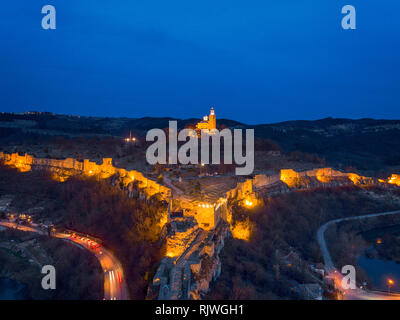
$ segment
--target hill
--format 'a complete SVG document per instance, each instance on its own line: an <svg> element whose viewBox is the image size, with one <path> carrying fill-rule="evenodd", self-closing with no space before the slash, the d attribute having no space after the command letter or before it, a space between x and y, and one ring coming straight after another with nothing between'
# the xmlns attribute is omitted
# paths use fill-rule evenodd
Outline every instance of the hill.
<svg viewBox="0 0 400 320"><path fill-rule="evenodd" d="M400 169L400 120L386 120L364 119L359 120L327 118L313 121L298 120L271 124L261 124L252 126L228 119L217 119L218 128L255 128L255 135L258 140L265 140L271 143L257 145L262 148L273 145L277 146L283 153L298 161L304 158L304 154L313 155L326 160L326 164L344 170L348 167L352 167L370 175L372 172L384 175ZM148 130L155 128L167 129L169 120L177 120L179 129L189 126L193 126L201 119L182 119L149 117L139 118L112 118L86 117L67 115L57 115L49 113L33 113L19 114L1 113L0 118L0 147L19 143L32 136L42 137L62 136L74 138L79 137L101 137L120 138L128 136L130 131L136 136L143 138Z"/></svg>

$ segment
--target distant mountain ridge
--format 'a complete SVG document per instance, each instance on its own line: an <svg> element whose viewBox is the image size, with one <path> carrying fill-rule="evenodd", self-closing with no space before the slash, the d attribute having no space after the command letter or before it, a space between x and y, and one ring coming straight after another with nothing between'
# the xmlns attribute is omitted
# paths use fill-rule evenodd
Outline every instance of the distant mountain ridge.
<svg viewBox="0 0 400 320"><path fill-rule="evenodd" d="M174 120L178 121L178 127L183 127L189 124L194 124L200 121L200 118L194 118L182 119L171 117L151 117L131 118L121 117L117 118L113 117L102 117L80 116L58 114L54 114L47 112L33 112L29 113L0 113L0 122L4 122L24 119L35 121L49 121L58 122L62 120L66 122L83 123L87 124L89 122L105 125L107 121L114 125L105 127L113 127L117 129L119 125L127 126L125 125L133 126L137 129L148 130L152 128L157 128L168 127L168 122ZM373 126L377 126L400 125L400 120L391 120L366 118L358 119L336 118L328 117L323 119L313 120L294 120L265 124L259 124L251 125L234 120L228 119L217 119L219 125L227 126L251 128L272 128L276 127L281 128L317 128L341 125L354 125L358 127Z"/></svg>
<svg viewBox="0 0 400 320"><path fill-rule="evenodd" d="M359 169L380 170L389 166L400 169L400 120L370 119L358 119L328 118L317 120L304 120L288 121L270 124L248 125L233 120L217 118L217 127L241 128L243 129L254 128L256 139L271 140L280 146L283 152L288 153L298 151L314 154L326 158L328 165L354 166ZM170 120L177 120L179 129L190 125L194 126L200 118L180 119L168 117L118 118L84 117L63 115L43 114L20 114L0 113L0 139L14 134L15 130L20 129L25 132L44 133L54 135L88 135L92 134L125 137L131 132L138 137L144 137L147 131L154 128L167 128Z"/></svg>

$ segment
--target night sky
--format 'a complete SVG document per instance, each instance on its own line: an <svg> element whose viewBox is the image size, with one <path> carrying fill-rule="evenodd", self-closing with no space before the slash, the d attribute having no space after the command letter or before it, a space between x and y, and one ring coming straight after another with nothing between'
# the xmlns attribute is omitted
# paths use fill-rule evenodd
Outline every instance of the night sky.
<svg viewBox="0 0 400 320"><path fill-rule="evenodd" d="M208 112L210 105L215 105L217 117L229 118L251 124L301 119L317 119L329 117L400 119L400 0L323 0L261 0L200 0L167 1L163 0L5 0L1 2L0 18L0 111L17 112L36 110L67 114L120 117L167 116L182 118L201 117ZM347 4L355 5L357 12L357 30L342 30L341 25L341 7ZM42 30L42 6L47 4L55 5L57 12L57 30Z"/></svg>

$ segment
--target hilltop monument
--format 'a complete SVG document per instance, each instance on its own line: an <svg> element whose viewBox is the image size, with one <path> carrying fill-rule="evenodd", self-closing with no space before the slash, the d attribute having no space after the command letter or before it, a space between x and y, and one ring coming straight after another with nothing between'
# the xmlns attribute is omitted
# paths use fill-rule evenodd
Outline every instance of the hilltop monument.
<svg viewBox="0 0 400 320"><path fill-rule="evenodd" d="M200 130L205 129L212 130L216 129L216 116L214 110L214 109L212 106L210 113L210 114L208 117L207 115L203 117L203 120L196 124L196 130Z"/></svg>

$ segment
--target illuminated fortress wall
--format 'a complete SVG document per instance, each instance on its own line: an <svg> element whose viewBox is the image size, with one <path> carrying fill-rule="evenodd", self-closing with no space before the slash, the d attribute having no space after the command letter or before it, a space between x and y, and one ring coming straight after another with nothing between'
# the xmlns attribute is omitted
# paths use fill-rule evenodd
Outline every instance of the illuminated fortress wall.
<svg viewBox="0 0 400 320"><path fill-rule="evenodd" d="M198 223L203 229L208 230L215 228L216 224L217 214L216 216L215 208L214 204L207 204L204 208L204 204L202 205L197 206L199 207L194 207L194 217Z"/></svg>
<svg viewBox="0 0 400 320"><path fill-rule="evenodd" d="M112 163L112 158L103 158L102 164L98 164L85 158L83 162L70 158L60 160L56 159L36 158L26 154L21 157L18 153L6 154L0 151L0 160L4 162L5 165L14 167L23 172L29 171L36 167L44 167L50 170L55 176L54 176L57 180L64 181L70 176L75 175L97 176L103 179L110 177L113 175L118 174L124 185L126 185L134 181L138 182L139 188L144 189L147 197L157 194L160 194L163 199L168 200L171 195L170 189L157 183L157 182L147 178L141 173L135 170L129 171L119 168L114 167Z"/></svg>
<svg viewBox="0 0 400 320"><path fill-rule="evenodd" d="M280 175L266 176L268 175L256 175L254 178L245 180L244 182L239 182L236 187L232 189L226 193L226 198L229 199L247 200L252 202L255 205L257 201L256 189L259 188L278 183L280 180Z"/></svg>
<svg viewBox="0 0 400 320"><path fill-rule="evenodd" d="M279 186L279 182L282 182L290 188L308 188L317 187L322 185L333 186L351 184L362 186L370 186L379 182L375 179L358 175L354 173L345 173L329 168L318 168L309 171L297 172L291 169L285 169L281 170L280 174L271 176L261 175L256 175L253 179L249 179L243 182L238 183L237 186L226 193L226 199L231 199L238 200L243 207L251 208L258 205L261 201L258 195L259 188ZM239 239L248 240L250 236L250 224L246 221L232 226L230 217L230 213L228 210L226 219L231 225L231 230L234 237ZM378 180L382 183L400 184L400 175L393 175L387 180ZM286 192L279 189L278 192Z"/></svg>
<svg viewBox="0 0 400 320"><path fill-rule="evenodd" d="M226 193L226 198L229 199L234 198L241 199L248 195L252 194L253 192L253 179L247 179L247 180L243 182L239 182L236 186L236 187L230 190Z"/></svg>
<svg viewBox="0 0 400 320"><path fill-rule="evenodd" d="M308 186L307 178L316 178L319 182L324 183L330 183L341 179L350 180L353 184L358 185L372 185L376 183L376 182L373 178L361 176L357 174L353 173L345 173L335 170L331 168L317 168L319 169L308 170L310 171L297 172L291 169L285 169L281 170L280 179L290 187L295 187Z"/></svg>
<svg viewBox="0 0 400 320"><path fill-rule="evenodd" d="M389 178L388 179L388 183L393 184L400 186L400 175L396 174L391 174L393 175Z"/></svg>
<svg viewBox="0 0 400 320"><path fill-rule="evenodd" d="M33 161L33 157L26 154L23 156L21 156L17 153L9 154L5 154L2 152L0 152L0 160L2 160L3 161L5 165L10 166L16 167L19 171L23 172L30 171Z"/></svg>
<svg viewBox="0 0 400 320"><path fill-rule="evenodd" d="M256 187L262 187L268 185L270 185L276 183L280 181L280 176L278 175L269 176L263 175L257 175L254 177L253 184Z"/></svg>

